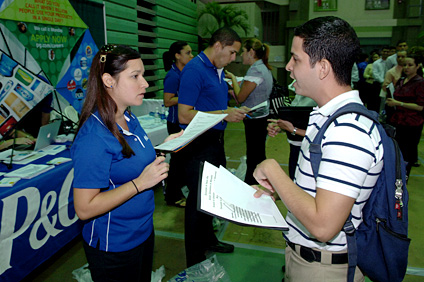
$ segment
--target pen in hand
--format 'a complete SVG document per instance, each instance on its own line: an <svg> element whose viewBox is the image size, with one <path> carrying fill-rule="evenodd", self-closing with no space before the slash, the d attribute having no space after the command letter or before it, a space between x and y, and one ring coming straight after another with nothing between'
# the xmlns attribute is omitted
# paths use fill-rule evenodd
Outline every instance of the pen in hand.
<svg viewBox="0 0 424 282"><path fill-rule="evenodd" d="M161 156L165 156L162 152L158 151L157 150L156 155L157 157ZM165 190L165 181L164 178L161 182L161 187L162 185L163 190Z"/></svg>
<svg viewBox="0 0 424 282"><path fill-rule="evenodd" d="M245 113L245 116L250 119L252 119L252 118L249 114ZM236 105L234 108L238 109L238 108Z"/></svg>

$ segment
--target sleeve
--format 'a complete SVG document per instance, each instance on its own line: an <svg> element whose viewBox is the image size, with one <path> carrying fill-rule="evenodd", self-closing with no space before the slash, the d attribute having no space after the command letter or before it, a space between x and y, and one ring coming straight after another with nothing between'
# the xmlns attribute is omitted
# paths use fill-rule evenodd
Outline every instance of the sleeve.
<svg viewBox="0 0 424 282"><path fill-rule="evenodd" d="M364 71L364 74L363 75L365 79L368 79L372 77L372 64L371 64L367 65L367 66Z"/></svg>
<svg viewBox="0 0 424 282"><path fill-rule="evenodd" d="M164 87L163 92L166 93L178 94L179 84L179 80L176 76L171 73L171 69L167 74L164 80Z"/></svg>
<svg viewBox="0 0 424 282"><path fill-rule="evenodd" d="M78 188L95 188L100 189L109 187L109 183L110 173L109 173L112 160L112 154L107 145L99 135L95 134L87 134L79 139L73 145L72 155L74 170L74 176L73 187Z"/></svg>
<svg viewBox="0 0 424 282"><path fill-rule="evenodd" d="M264 80L263 75L260 71L260 70L255 67L251 67L247 72L246 75L243 80L245 81L249 81L258 84L256 85L260 85Z"/></svg>
<svg viewBox="0 0 424 282"><path fill-rule="evenodd" d="M384 72L382 66L385 62L379 63L381 62L377 62L373 63L373 74L374 80L380 83L383 83L384 79Z"/></svg>
<svg viewBox="0 0 424 282"><path fill-rule="evenodd" d="M416 90L417 100L417 105L424 106L424 80L421 80Z"/></svg>
<svg viewBox="0 0 424 282"><path fill-rule="evenodd" d="M393 81L393 74L392 76L391 72L387 72L384 79L382 87L382 90L383 88L385 92L386 91L386 87Z"/></svg>
<svg viewBox="0 0 424 282"><path fill-rule="evenodd" d="M367 133L367 129L359 123L344 123L340 121L337 126L329 127L322 145L322 162L321 160L317 181L317 187L327 190L345 195L353 198L357 198L362 187L367 177L369 172L375 164L377 158L376 153L376 145Z"/></svg>
<svg viewBox="0 0 424 282"><path fill-rule="evenodd" d="M179 104L183 104L191 106L195 106L201 90L202 88L202 78L200 72L193 68L187 68L187 66L183 69L180 80L179 95L179 101L178 99Z"/></svg>

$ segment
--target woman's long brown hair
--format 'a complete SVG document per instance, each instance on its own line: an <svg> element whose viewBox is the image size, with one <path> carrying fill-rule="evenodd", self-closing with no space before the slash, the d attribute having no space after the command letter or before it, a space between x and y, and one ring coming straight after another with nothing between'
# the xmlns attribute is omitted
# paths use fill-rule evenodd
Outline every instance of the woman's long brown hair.
<svg viewBox="0 0 424 282"><path fill-rule="evenodd" d="M82 126L96 109L105 125L118 140L121 144L124 157L128 158L135 154L120 132L116 124L115 117L117 110L117 105L108 93L102 79L102 76L105 72L109 74L118 81L119 79L119 74L127 68L127 61L134 59L140 59L140 54L135 50L125 45L106 45L94 56L88 80L86 98L82 110L77 132L77 134Z"/></svg>

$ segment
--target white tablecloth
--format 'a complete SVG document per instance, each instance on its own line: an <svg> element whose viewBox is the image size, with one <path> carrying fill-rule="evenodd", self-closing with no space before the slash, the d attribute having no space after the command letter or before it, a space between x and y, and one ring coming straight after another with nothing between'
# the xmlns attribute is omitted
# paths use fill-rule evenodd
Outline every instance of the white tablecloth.
<svg viewBox="0 0 424 282"><path fill-rule="evenodd" d="M154 147L155 146L162 143L163 143L164 139L168 136L167 127L166 123L156 121L155 118L147 114L148 115L143 115L137 117L142 127L145 131L149 137Z"/></svg>
<svg viewBox="0 0 424 282"><path fill-rule="evenodd" d="M135 116L139 116L148 115L150 111L151 112L155 112L157 106L160 111L163 103L163 100L161 99L143 99L143 101L142 105L138 106L132 106L131 108L132 114L133 112Z"/></svg>

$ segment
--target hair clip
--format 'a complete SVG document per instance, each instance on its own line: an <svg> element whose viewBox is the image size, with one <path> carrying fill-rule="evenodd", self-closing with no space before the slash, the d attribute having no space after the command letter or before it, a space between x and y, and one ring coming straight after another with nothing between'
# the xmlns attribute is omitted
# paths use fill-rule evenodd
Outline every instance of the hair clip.
<svg viewBox="0 0 424 282"><path fill-rule="evenodd" d="M106 54L101 54L100 57L100 61L101 63L105 63L106 62L107 54L111 53L117 46L117 45L108 44L106 45L105 45L101 48L101 52Z"/></svg>
<svg viewBox="0 0 424 282"><path fill-rule="evenodd" d="M109 53L115 48L117 47L117 45L109 44L105 45L101 48L101 50L102 52Z"/></svg>

